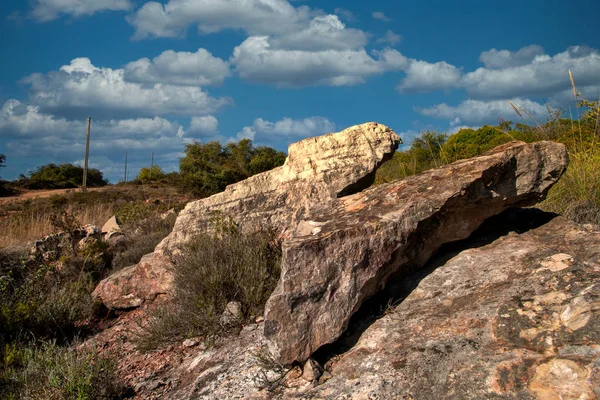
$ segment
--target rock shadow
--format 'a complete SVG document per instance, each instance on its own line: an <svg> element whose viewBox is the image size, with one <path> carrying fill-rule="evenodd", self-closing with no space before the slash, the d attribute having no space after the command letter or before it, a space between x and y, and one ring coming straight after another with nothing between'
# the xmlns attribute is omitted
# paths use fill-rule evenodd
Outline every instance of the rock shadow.
<svg viewBox="0 0 600 400"><path fill-rule="evenodd" d="M335 342L322 346L311 356L322 365L326 365L331 359L350 350L358 341L365 330L378 319L384 316L387 310L400 304L418 285L422 279L463 251L474 248L483 247L512 232L520 234L545 225L557 216L557 214L545 212L535 208L512 208L485 220L481 226L465 239L444 244L429 260L424 267L415 271L399 271L391 276L383 289L365 301L353 315L344 333Z"/></svg>

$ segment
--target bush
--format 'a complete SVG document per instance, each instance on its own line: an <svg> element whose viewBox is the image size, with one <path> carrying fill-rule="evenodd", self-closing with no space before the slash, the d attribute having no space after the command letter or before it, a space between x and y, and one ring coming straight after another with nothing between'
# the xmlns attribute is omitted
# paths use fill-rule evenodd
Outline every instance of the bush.
<svg viewBox="0 0 600 400"><path fill-rule="evenodd" d="M28 178L23 176L15 183L23 187L30 189L63 189L80 187L83 183L83 168L72 164L63 164L57 165L52 163L38 167L30 173ZM87 182L87 187L99 187L107 185L108 181L103 178L102 172L97 169L88 169Z"/></svg>
<svg viewBox="0 0 600 400"><path fill-rule="evenodd" d="M243 180L255 174L269 170L283 164L285 160L285 154L268 147L262 147L254 148L251 141L246 138L236 143L228 143L224 146L215 141L204 144L195 142L190 144L186 144L184 157L180 159L180 183L183 189L201 197L208 196L224 190L227 185Z"/></svg>
<svg viewBox="0 0 600 400"><path fill-rule="evenodd" d="M145 167L141 168L136 180L144 182L155 181L160 180L165 178L166 176L165 172L157 165L153 165L152 167Z"/></svg>
<svg viewBox="0 0 600 400"><path fill-rule="evenodd" d="M5 354L5 361L8 366L4 370L0 369L0 398L7 399L87 400L98 399L115 399L124 393L124 389L117 381L115 371L115 364L111 359L96 355L96 351L90 350L76 351L72 349L58 346L54 341L42 343L38 346L30 346L22 348L15 346L7 346Z"/></svg>
<svg viewBox="0 0 600 400"><path fill-rule="evenodd" d="M172 302L154 312L146 325L142 325L136 344L142 349L152 349L165 344L178 341L187 337L220 335L232 328L223 323L220 318L228 302L235 301L241 302L245 319L262 314L266 301L274 289L279 278L281 253L272 233L262 232L245 234L229 229L221 229L222 234L213 236L205 234L198 235L183 248L181 255L174 259L174 293Z"/></svg>

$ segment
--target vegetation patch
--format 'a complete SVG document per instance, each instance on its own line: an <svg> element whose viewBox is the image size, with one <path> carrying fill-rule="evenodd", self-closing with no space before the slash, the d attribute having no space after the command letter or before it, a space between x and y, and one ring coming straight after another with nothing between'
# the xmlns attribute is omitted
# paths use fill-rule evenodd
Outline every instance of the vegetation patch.
<svg viewBox="0 0 600 400"><path fill-rule="evenodd" d="M565 144L569 152L570 163L566 172L556 185L551 189L546 200L538 206L546 211L559 213L576 222L600 224L600 132L599 125L600 103L581 100L576 95L577 105L581 118L576 120L562 117L562 113L549 109L548 121L543 124L534 121L535 125L500 120L499 126L486 126L476 129L462 129L451 135L431 131L425 132L415 139L407 150L395 153L392 159L383 164L377 171L375 184L382 184L409 176L459 160L479 155L499 145L515 140L530 142L549 140ZM528 115L525 110L513 105L518 116Z"/></svg>
<svg viewBox="0 0 600 400"><path fill-rule="evenodd" d="M180 256L174 259L174 293L172 301L151 314L148 322L142 325L136 341L139 349L148 350L173 342L177 342L189 337L202 336L208 338L225 333L236 327L221 318L228 303L234 301L241 303L243 316L238 322L242 323L263 313L265 303L274 289L279 278L281 255L280 246L272 232L242 233L229 225L219 230L213 235L205 234L198 235L183 248Z"/></svg>

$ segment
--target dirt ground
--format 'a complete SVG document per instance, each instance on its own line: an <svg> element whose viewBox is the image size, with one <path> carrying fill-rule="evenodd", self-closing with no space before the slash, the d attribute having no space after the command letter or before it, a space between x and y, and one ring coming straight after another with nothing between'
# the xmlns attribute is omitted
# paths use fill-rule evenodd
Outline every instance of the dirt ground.
<svg viewBox="0 0 600 400"><path fill-rule="evenodd" d="M68 189L42 190L37 190L25 191L19 194L14 196L0 197L0 204L14 201L18 201L28 199L41 198L45 198L50 197L54 195L59 195L82 190L79 188L72 188ZM88 188L89 191L99 190L99 188Z"/></svg>

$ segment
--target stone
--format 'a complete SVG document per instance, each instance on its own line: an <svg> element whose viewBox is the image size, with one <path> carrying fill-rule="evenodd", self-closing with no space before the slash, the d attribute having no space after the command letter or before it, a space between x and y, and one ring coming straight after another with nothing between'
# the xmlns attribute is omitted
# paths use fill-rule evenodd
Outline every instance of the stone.
<svg viewBox="0 0 600 400"><path fill-rule="evenodd" d="M119 223L116 216L111 216L105 223L102 227L101 230L102 233L105 234L105 239L108 239L110 234L113 232L121 231L121 227Z"/></svg>
<svg viewBox="0 0 600 400"><path fill-rule="evenodd" d="M384 293L398 304L369 326L361 329L362 318L349 328L347 337L360 336L357 341L336 343L339 353L328 363L333 377L317 387L302 391L302 398L335 399L339 398L416 399L468 398L473 399L596 399L600 390L600 361L600 231L586 229L563 218L530 209L508 211L488 221L467 240L435 257L421 270L391 282ZM537 271L537 264L553 255L564 253L571 255L569 269ZM589 311L587 319L576 318L578 329L573 330L560 312L577 306ZM520 335L532 329L538 330L536 335ZM388 300L384 295L376 304L385 304ZM281 398L295 398L291 390ZM536 222L533 228L525 226L532 221Z"/></svg>
<svg viewBox="0 0 600 400"><path fill-rule="evenodd" d="M305 380L312 383L318 381L322 374L322 367L314 359L310 358L304 363L302 375L301 377Z"/></svg>
<svg viewBox="0 0 600 400"><path fill-rule="evenodd" d="M241 323L243 319L242 304L237 301L232 301L227 303L225 309L220 318L220 323L225 326L230 326L235 325Z"/></svg>
<svg viewBox="0 0 600 400"><path fill-rule="evenodd" d="M145 302L152 300L157 296L161 294L167 294L170 290L172 286L172 275L168 270L171 261L165 257L151 253L143 257L138 264L127 267L120 270L100 282L92 293L93 297L100 300L104 305L110 309L128 309L138 307Z"/></svg>
<svg viewBox="0 0 600 400"><path fill-rule="evenodd" d="M289 227L296 221L309 213L316 204L324 205L339 197L359 191L371 185L374 180L377 167L391 157L401 142L399 136L386 126L373 122L351 127L339 132L306 139L290 145L288 149L288 156L284 165L228 186L224 192L188 204L179 214L171 234L157 246L156 252L163 253L174 252L192 236L209 229L216 212L230 218L243 229L255 230L265 225L285 231Z"/></svg>
<svg viewBox="0 0 600 400"><path fill-rule="evenodd" d="M199 341L198 340L190 339L185 339L182 344L183 346L188 348L197 346L199 343Z"/></svg>
<svg viewBox="0 0 600 400"><path fill-rule="evenodd" d="M76 247L78 252L82 252L86 251L89 247L94 245L94 244L98 243L98 239L97 239L93 236L87 236L82 239L78 242Z"/></svg>
<svg viewBox="0 0 600 400"><path fill-rule="evenodd" d="M86 224L82 229L86 237L97 237L101 234L102 230L98 226L90 224Z"/></svg>
<svg viewBox="0 0 600 400"><path fill-rule="evenodd" d="M268 361L264 333L259 328L227 337L209 349L197 347L188 350L179 362L177 356L160 351L144 358L127 343L117 350L111 347L105 351L118 351L119 374L135 387L136 381L126 371L135 371L137 378L158 371L152 378L167 382L178 378L180 385L164 387L160 399L320 399L327 400L350 399L480 399L484 400L566 398L592 399L600 397L600 312L597 306L600 291L600 230L585 227L534 209L510 209L488 220L466 240L445 247L420 270L390 279L385 290L370 299L355 315L344 335L317 356L325 369L317 387L301 378L298 365L290 370ZM113 326L87 341L102 348L103 339L135 328L140 309L124 314ZM561 316L567 306L576 307L583 304L578 298L584 299L591 314L585 325L576 330L569 329ZM539 270L540 263L557 254L570 254L570 267L558 271ZM538 334L524 338L519 333L537 328ZM171 368L159 368L165 358L171 360ZM279 387L265 385L284 376ZM382 314L385 304L394 304Z"/></svg>
<svg viewBox="0 0 600 400"><path fill-rule="evenodd" d="M104 304L111 309L121 304L129 308L159 294L149 292L153 287L163 292L170 288L172 280L169 270L172 266L167 258L179 252L180 247L195 234L209 230L216 215L232 218L242 229L256 230L266 226L279 229L283 236L296 220L306 215L318 204L328 204L337 197L358 191L370 185L374 180L376 169L393 154L401 140L390 128L374 122L351 127L340 132L302 140L289 146L287 159L284 165L228 186L225 191L207 198L189 203L179 214L172 232L155 249L156 262L150 261L152 254L145 257L145 264L140 263L141 271L137 271L135 266L120 271L101 282L95 292L102 299L106 298L111 304ZM149 276L145 270L148 264L162 267L163 271L153 270L152 279L162 279L162 282L135 282ZM120 291L115 285L121 281L127 282L127 289ZM129 297L119 300L115 296L120 292ZM136 293L138 287L142 292ZM100 295L107 290L111 292Z"/></svg>
<svg viewBox="0 0 600 400"><path fill-rule="evenodd" d="M543 199L550 188L563 174L568 163L565 145L551 142L524 143L512 141L476 158L463 160L398 181L370 188L354 195L340 198L322 207L314 208L309 218L298 222L284 242L280 281L266 305L264 329L270 351L276 361L282 364L305 361L319 348L338 339L345 330L351 317L365 300L383 288L390 275L419 269L443 244L467 238L485 219L512 207L529 206Z"/></svg>

